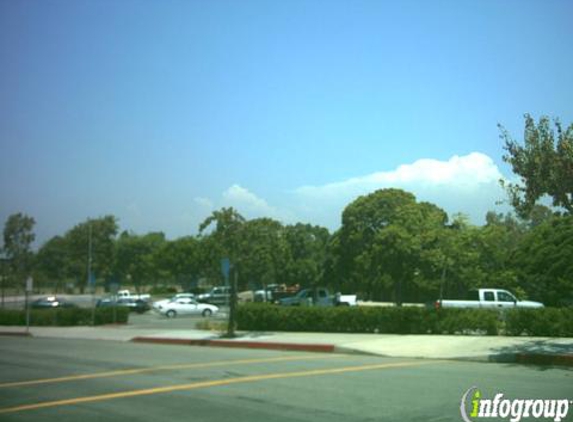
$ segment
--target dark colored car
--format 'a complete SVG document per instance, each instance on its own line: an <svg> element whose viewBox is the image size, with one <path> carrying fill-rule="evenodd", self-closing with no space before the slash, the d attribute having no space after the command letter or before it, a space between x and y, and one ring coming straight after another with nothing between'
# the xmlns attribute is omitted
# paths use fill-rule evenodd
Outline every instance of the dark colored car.
<svg viewBox="0 0 573 422"><path fill-rule="evenodd" d="M143 313L150 310L150 305L145 300L129 298L121 298L116 301L112 299L108 298L98 300L96 304L97 307L111 307L109 306L127 307L131 311L139 313Z"/></svg>
<svg viewBox="0 0 573 422"><path fill-rule="evenodd" d="M64 299L53 296L42 298L33 301L30 305L32 309L43 309L64 308L72 308L77 307L77 305Z"/></svg>
<svg viewBox="0 0 573 422"><path fill-rule="evenodd" d="M200 294L197 298L198 302L211 304L218 305L223 305L229 303L230 297L230 287L226 286L222 286L218 287L214 287L210 292L204 294Z"/></svg>

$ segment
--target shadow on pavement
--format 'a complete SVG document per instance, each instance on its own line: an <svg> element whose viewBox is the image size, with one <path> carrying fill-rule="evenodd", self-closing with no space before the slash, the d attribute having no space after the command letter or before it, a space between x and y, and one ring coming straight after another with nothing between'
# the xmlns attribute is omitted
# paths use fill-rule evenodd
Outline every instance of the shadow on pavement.
<svg viewBox="0 0 573 422"><path fill-rule="evenodd" d="M537 369L543 371L548 369L552 366L567 366L573 369L573 345L569 344L565 344L556 340L532 340L525 343L492 349L492 353L489 357L489 361L494 362L506 363L519 365L524 364L531 365Z"/></svg>

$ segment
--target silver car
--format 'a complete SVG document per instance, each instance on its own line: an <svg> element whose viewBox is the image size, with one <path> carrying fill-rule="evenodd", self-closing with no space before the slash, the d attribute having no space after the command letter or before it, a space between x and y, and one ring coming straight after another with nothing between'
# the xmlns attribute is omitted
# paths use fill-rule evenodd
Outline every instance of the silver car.
<svg viewBox="0 0 573 422"><path fill-rule="evenodd" d="M219 307L209 304L199 303L193 299L189 298L179 298L170 301L164 304L159 304L155 309L162 314L170 318L173 318L179 315L201 315L204 317L210 316L218 312Z"/></svg>

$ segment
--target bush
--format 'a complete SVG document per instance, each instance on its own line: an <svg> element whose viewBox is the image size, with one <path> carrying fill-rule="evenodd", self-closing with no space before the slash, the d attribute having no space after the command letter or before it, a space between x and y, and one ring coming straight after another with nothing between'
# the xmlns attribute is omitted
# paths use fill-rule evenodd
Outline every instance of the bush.
<svg viewBox="0 0 573 422"><path fill-rule="evenodd" d="M149 290L149 294L152 296L172 295L178 293L178 291L176 287L170 286L154 286Z"/></svg>
<svg viewBox="0 0 573 422"><path fill-rule="evenodd" d="M470 318L465 320L464 324L471 324L460 328L460 324L454 324L458 312L454 314L444 310L438 312L432 309L407 307L401 308L346 307L327 308L319 307L283 307L264 304L246 304L238 308L238 328L244 330L253 330L262 331L269 330L284 331L378 333L413 334L422 334L461 331L465 328L473 330L483 329L484 323L476 318ZM480 323L471 325L474 319Z"/></svg>
<svg viewBox="0 0 573 422"><path fill-rule="evenodd" d="M441 309L436 311L437 317L436 333L441 334L479 334L496 335L500 332L499 327L501 323L499 312L497 310L483 309L459 309L453 308L451 309Z"/></svg>
<svg viewBox="0 0 573 422"><path fill-rule="evenodd" d="M545 308L541 309L515 309L509 310L506 314L506 335L520 336L521 335L556 337L573 337L573 308Z"/></svg>
<svg viewBox="0 0 573 422"><path fill-rule="evenodd" d="M555 309L549 308L525 310L509 310L501 313L497 310L479 309L440 309L408 307L327 307L284 307L266 304L251 303L239 306L237 316L238 330L265 331L326 332L408 334L460 334L497 335L501 333L509 335L552 336L573 336L573 309Z"/></svg>
<svg viewBox="0 0 573 422"><path fill-rule="evenodd" d="M92 309L88 308L62 308L58 309L30 310L30 326L71 326L92 325ZM108 308L95 308L95 325L109 324L114 322L121 323L127 323L129 314L129 308L119 307L115 309L115 322L114 319L114 309L110 307ZM0 325L11 326L21 326L26 325L26 310L0 310Z"/></svg>

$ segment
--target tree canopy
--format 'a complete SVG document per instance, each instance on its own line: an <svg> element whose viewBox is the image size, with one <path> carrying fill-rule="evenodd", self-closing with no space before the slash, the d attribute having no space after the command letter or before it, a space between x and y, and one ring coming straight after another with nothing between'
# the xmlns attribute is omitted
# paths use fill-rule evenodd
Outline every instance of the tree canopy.
<svg viewBox="0 0 573 422"><path fill-rule="evenodd" d="M117 219L111 215L85 221L43 244L35 256L32 250L34 219L21 213L9 216L4 228L4 252L11 280L21 279L30 272L34 260L36 274L41 282L58 290L69 283L82 290L86 287L88 262L91 249L91 268L101 285L112 281L137 288L165 285L194 290L199 285L218 285L222 283L221 258L229 258L240 289L258 289L271 284L306 287L323 285L345 293L358 293L361 299L394 302L398 305L407 302L427 302L465 294L470 288L483 287L507 288L522 298L544 301L548 305L571 305L573 285L573 125L564 130L559 122L542 117L537 124L530 115L525 115L524 143L517 142L500 126L507 153L504 157L522 182L505 184L517 215L488 212L483 226L472 225L464 215L454 215L452 219L436 204L419 201L412 193L399 189L381 189L355 199L344 208L341 227L332 234L324 227L301 223L286 225L270 218L245 219L234 207L216 210L200 224L198 235L169 240L162 232L139 234L125 231L118 236ZM546 196L551 197L558 212L539 203Z"/></svg>
<svg viewBox="0 0 573 422"><path fill-rule="evenodd" d="M33 255L31 247L35 239L35 235L33 229L36 221L31 217L22 213L17 213L9 216L5 224L3 234L3 239L4 243L3 248L5 256L8 262L13 283L23 283L24 278L31 274L32 264Z"/></svg>
<svg viewBox="0 0 573 422"><path fill-rule="evenodd" d="M507 190L512 204L520 216L526 217L539 199L546 195L551 196L554 206L564 208L568 214L573 213L573 123L564 130L559 120L554 120L553 127L548 117L540 117L538 124L529 114L525 114L525 127L523 144L514 140L506 129L500 125L501 137L504 141L504 146L507 153L503 157L504 161L510 164L514 173L521 178L521 183L506 183Z"/></svg>

